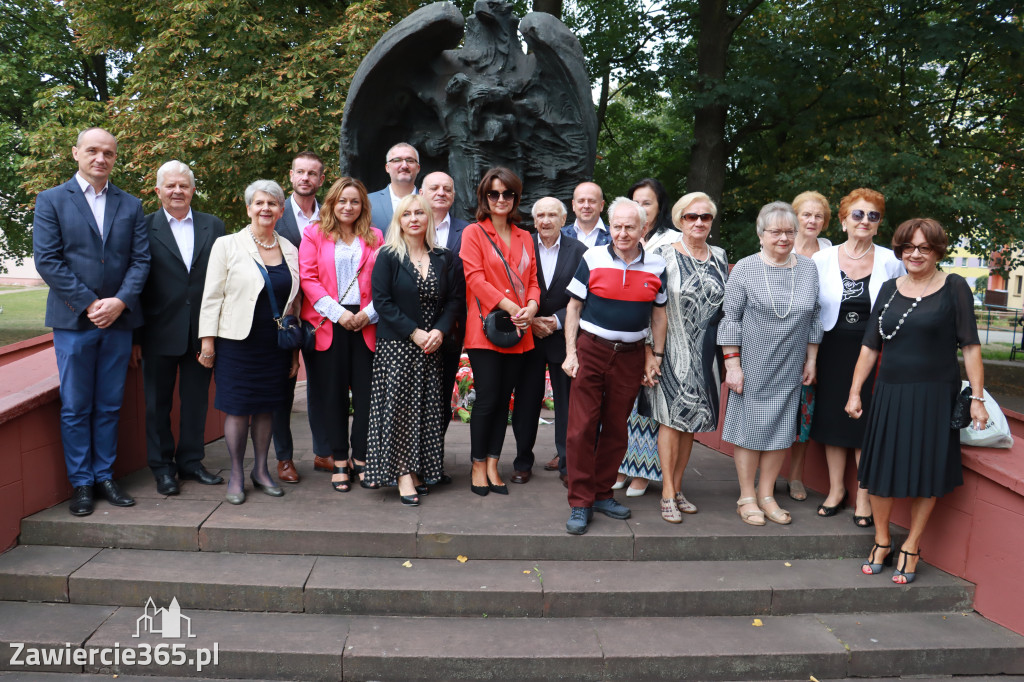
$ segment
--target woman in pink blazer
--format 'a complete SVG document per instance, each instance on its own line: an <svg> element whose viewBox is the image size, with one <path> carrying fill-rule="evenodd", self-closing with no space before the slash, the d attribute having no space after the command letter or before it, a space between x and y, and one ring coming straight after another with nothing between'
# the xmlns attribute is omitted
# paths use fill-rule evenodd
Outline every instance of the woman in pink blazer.
<svg viewBox="0 0 1024 682"><path fill-rule="evenodd" d="M346 492L351 489L350 474L359 475L362 487L372 487L362 481L366 453L372 370L377 316L372 303L371 277L378 249L384 243L381 231L371 225L371 211L366 190L359 180L343 176L332 185L322 205L319 221L306 227L299 249L300 282L304 294L301 317L317 328L315 351L307 356L307 379L310 392L316 393L327 414L328 438L334 461L332 485L337 492ZM348 425L350 388L353 414L351 440Z"/></svg>

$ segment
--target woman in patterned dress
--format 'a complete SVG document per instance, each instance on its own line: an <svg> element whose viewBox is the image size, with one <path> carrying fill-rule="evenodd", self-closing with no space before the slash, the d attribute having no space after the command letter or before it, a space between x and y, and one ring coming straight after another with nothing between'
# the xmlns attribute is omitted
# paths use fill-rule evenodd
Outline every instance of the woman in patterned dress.
<svg viewBox="0 0 1024 682"><path fill-rule="evenodd" d="M667 330L665 352L656 385L642 389L651 407L654 421L659 424L657 448L663 479L661 510L662 518L671 523L682 523L682 513L697 513L697 507L686 499L681 490L681 480L690 456L695 432L716 431L719 406L720 376L718 371L716 337L728 273L727 255L721 248L708 245L707 240L717 209L708 195L699 192L684 195L672 209L672 222L681 229L682 240L661 246L655 251L666 260ZM653 357L653 346L647 345L647 354Z"/></svg>
<svg viewBox="0 0 1024 682"><path fill-rule="evenodd" d="M740 487L737 512L746 524L763 526L766 517L779 525L791 523L791 516L774 500L774 488L788 449L795 438L801 386L815 382L817 346L823 336L819 314L817 270L811 260L793 253L798 222L792 207L784 202L774 202L761 208L756 225L762 250L737 262L727 282L718 342L723 348L726 370L725 384L730 388L722 439L735 445L734 456Z"/></svg>
<svg viewBox="0 0 1024 682"><path fill-rule="evenodd" d="M374 355L370 408L366 477L373 486L397 483L402 504L417 507L421 497L429 492L423 480L438 480L442 477L443 441L446 401L442 385L441 345L454 320L463 292L450 250L430 246L436 243L431 206L421 195L413 194L403 198L396 207L384 246L379 253L372 274L373 301L378 315L376 351Z"/></svg>

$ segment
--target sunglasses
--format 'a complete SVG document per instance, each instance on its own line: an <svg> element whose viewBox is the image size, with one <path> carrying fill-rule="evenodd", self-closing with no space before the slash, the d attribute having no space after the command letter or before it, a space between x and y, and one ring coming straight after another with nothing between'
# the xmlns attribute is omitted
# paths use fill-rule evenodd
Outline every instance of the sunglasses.
<svg viewBox="0 0 1024 682"><path fill-rule="evenodd" d="M880 221L882 215L877 211L868 211L866 214L864 210L857 209L851 211L849 215L853 220L858 222L863 220L867 215L867 220L872 223L876 223Z"/></svg>
<svg viewBox="0 0 1024 682"><path fill-rule="evenodd" d="M927 244L916 245L908 243L900 245L901 257L911 256L916 249L922 256L928 257L934 250L933 247Z"/></svg>
<svg viewBox="0 0 1024 682"><path fill-rule="evenodd" d="M682 216L684 220L691 222L695 222L698 218L706 222L711 222L714 218L713 214L709 213L703 213L699 214L695 213L686 213Z"/></svg>
<svg viewBox="0 0 1024 682"><path fill-rule="evenodd" d="M491 201L497 201L500 199L512 201L517 197L516 192L511 190L507 190L500 192L496 190L489 190L486 194L487 199Z"/></svg>

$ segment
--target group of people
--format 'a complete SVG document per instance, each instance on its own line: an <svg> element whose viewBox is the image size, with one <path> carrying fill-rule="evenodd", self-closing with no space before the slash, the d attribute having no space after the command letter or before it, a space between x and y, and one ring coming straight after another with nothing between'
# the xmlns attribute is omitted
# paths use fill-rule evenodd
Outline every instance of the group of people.
<svg viewBox="0 0 1024 682"><path fill-rule="evenodd" d="M471 423L471 492L509 494L498 468L512 394L516 452L511 483L530 482L547 372L555 401L554 455L543 468L557 471L568 492L570 534L586 533L595 510L617 520L632 514L612 493L628 483L627 496L642 495L649 481L661 479L661 515L672 524L699 510L681 491L695 433L717 430L722 382L729 388L722 437L733 445L740 492L736 511L745 524L792 522L773 495L790 447L789 496L806 500L801 471L808 437L825 445L831 487L817 514L831 517L847 502L844 474L849 449L859 464L854 523L875 527L875 542L863 572L874 574L893 559L888 523L894 498L912 497L912 525L893 580L913 581L922 531L937 498L961 483L958 435L948 424L960 383L955 350L963 348L975 427L984 427L983 372L969 289L963 279L937 270L947 247L945 232L933 219L912 219L897 227L892 250L873 243L886 209L882 194L858 188L839 202L839 220L847 239L836 247L819 236L831 217L828 199L813 191L763 207L755 223L762 249L730 266L724 250L707 242L718 211L710 196L695 191L672 203L660 181L644 178L611 203L603 223L604 196L598 184L583 182L572 195L573 224L559 198L543 197L531 207L535 233L521 228L522 181L509 168L491 168L478 183L473 224L451 216L455 181L441 171L422 177L416 148L399 142L385 155L390 184L371 195L357 178L342 177L317 201L324 179L323 161L309 151L296 156L290 169L291 197L273 180L257 180L244 189L249 225L229 235L221 219L190 209L196 181L188 165L169 160L156 174L161 209L146 217L139 201L108 183L118 143L105 129L83 130L72 150L80 170L68 183L38 195L33 234L37 269L50 287L47 309L60 371L62 435L75 515L92 513L94 492L123 507L135 503L111 478L126 367L141 360L145 385L147 457L160 494L178 495L182 480L222 484L201 462L210 379L216 377L215 406L226 414L225 437L232 464L225 499L234 505L245 502L244 456L250 436L254 447L253 488L277 497L300 478L292 460L290 415L301 351L307 369L307 398L315 468L330 472L334 491L396 486L402 505L417 506L435 484L452 482L443 465L452 384L464 348L473 368L476 396ZM278 343L293 314L313 339L300 350ZM176 380L181 404L179 438L172 437L170 414ZM276 482L267 463L272 442L278 459Z"/></svg>

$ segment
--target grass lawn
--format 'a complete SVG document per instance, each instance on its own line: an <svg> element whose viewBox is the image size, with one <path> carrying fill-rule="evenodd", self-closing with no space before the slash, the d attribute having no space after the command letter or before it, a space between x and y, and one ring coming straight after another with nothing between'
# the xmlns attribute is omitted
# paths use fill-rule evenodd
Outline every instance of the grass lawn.
<svg viewBox="0 0 1024 682"><path fill-rule="evenodd" d="M48 292L47 288L0 295L0 306L3 310L0 314L0 346L6 345L45 334L52 331L44 325L46 299Z"/></svg>

